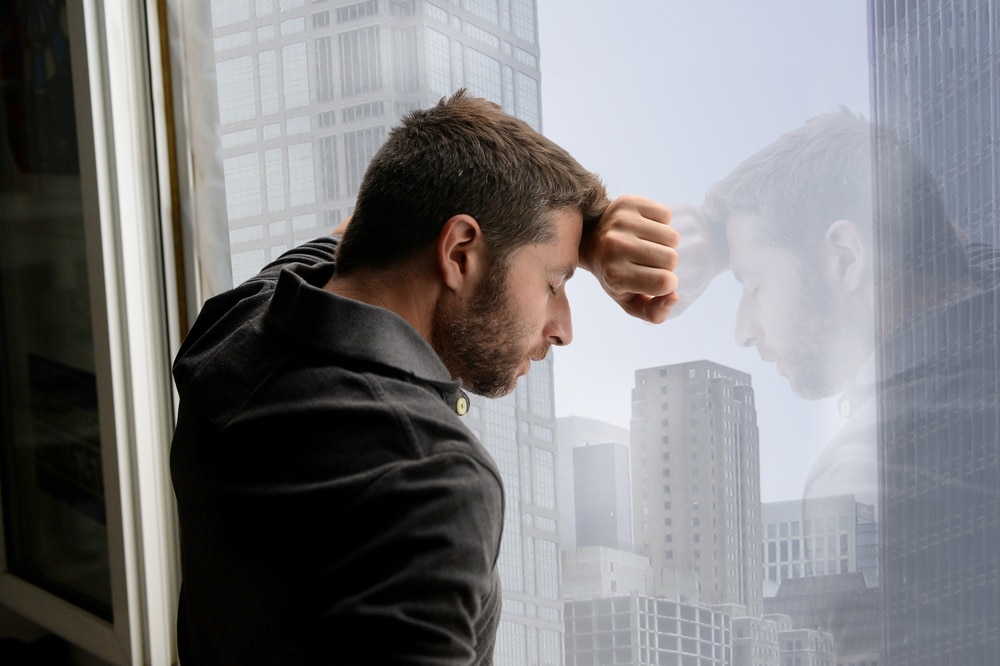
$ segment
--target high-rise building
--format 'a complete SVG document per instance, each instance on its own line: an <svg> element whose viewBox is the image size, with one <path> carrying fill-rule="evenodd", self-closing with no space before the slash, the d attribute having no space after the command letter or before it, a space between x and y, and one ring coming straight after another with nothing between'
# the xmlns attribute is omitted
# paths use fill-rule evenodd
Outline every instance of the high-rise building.
<svg viewBox="0 0 1000 666"><path fill-rule="evenodd" d="M788 579L854 572L861 572L871 587L877 585L877 560L876 556L874 506L855 501L853 494L837 496L764 503L762 509L764 531L763 572L766 584L776 592L781 582Z"/></svg>
<svg viewBox="0 0 1000 666"><path fill-rule="evenodd" d="M540 74L535 0L361 0L212 0L219 105L219 116L234 278L238 282L256 272L265 262L301 241L326 233L350 213L364 170L394 124L408 111L427 107L461 87L500 104L507 111L540 130Z"/></svg>
<svg viewBox="0 0 1000 666"><path fill-rule="evenodd" d="M281 253L299 243L327 233L350 214L364 171L390 130L408 111L428 107L461 87L499 104L509 113L541 130L539 51L536 0L215 0L211 1L219 101L219 119L234 282L241 282ZM555 429L551 359L537 364L510 397L492 401L474 397L466 421L492 453L502 473L506 495L505 530L500 563L505 602L494 657L498 666L533 664L555 666L562 663L562 605L559 592L559 556L555 491Z"/></svg>
<svg viewBox="0 0 1000 666"><path fill-rule="evenodd" d="M1000 243L1000 106L1000 12L994 0L869 0L873 115L877 130L899 137L919 159L918 168L898 173L896 164L876 153L876 256L879 261L877 303L885 336L878 353L880 485L880 578L884 617L883 665L902 666L1000 663L1000 513L1000 416L998 342L1000 303L995 275L982 275L985 262L998 266L996 246ZM973 242L969 255L944 242L952 224Z"/></svg>
<svg viewBox="0 0 1000 666"><path fill-rule="evenodd" d="M654 579L654 596L695 596L703 604L735 603L746 607L750 615L760 615L762 600L761 528L758 435L753 391L748 374L706 360L637 370L632 399L632 473L636 551L650 557Z"/></svg>

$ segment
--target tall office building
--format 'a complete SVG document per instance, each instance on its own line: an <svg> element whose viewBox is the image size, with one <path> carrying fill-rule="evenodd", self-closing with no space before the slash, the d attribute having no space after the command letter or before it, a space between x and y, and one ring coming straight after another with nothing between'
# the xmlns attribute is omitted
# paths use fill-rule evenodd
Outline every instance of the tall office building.
<svg viewBox="0 0 1000 666"><path fill-rule="evenodd" d="M894 163L876 152L876 250L879 263L878 311L887 334L878 353L880 432L881 585L884 617L883 664L894 666L1000 663L1000 496L1000 414L998 344L1000 301L997 289L963 256L941 241L950 220L976 243L970 256L981 268L983 258L997 266L996 246L1000 241L1000 105L1000 12L994 0L870 0L873 118L879 127L900 137L919 158L921 168L899 174ZM931 177L921 189L908 188L923 169ZM948 293L938 288L944 284L963 286Z"/></svg>
<svg viewBox="0 0 1000 666"><path fill-rule="evenodd" d="M877 585L876 528L873 505L855 501L853 494L837 496L764 503L762 509L764 532L763 569L765 582L775 593L783 580L843 573L861 572L870 587Z"/></svg>
<svg viewBox="0 0 1000 666"><path fill-rule="evenodd" d="M636 371L632 402L632 473L636 551L650 557L654 578L654 595L672 597L697 595L699 602L711 604L734 603L746 607L750 615L760 615L762 605L761 530L758 433L753 391L748 374L708 361L698 361Z"/></svg>
<svg viewBox="0 0 1000 666"><path fill-rule="evenodd" d="M234 277L237 282L253 274L269 259L300 242L327 232L350 213L364 170L394 124L408 111L428 107L464 85L471 93L499 103L507 111L540 129L540 79L535 0L363 0L212 0L221 135Z"/></svg>
<svg viewBox="0 0 1000 666"><path fill-rule="evenodd" d="M242 281L279 254L301 242L325 234L350 214L364 171L392 128L407 111L430 106L461 87L501 105L508 112L540 130L540 79L535 0L212 0L220 127L234 282ZM556 666L562 662L562 628L555 486L555 429L551 361L539 362L511 396L494 402L473 397L473 406L465 420L496 458L506 490L506 527L499 564L505 596L495 655L497 666L532 664Z"/></svg>

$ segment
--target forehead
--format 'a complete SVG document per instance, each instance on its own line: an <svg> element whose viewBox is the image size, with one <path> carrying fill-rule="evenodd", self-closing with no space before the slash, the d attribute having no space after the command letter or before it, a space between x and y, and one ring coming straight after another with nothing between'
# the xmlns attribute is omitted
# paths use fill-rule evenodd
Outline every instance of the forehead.
<svg viewBox="0 0 1000 666"><path fill-rule="evenodd" d="M774 245L765 240L765 232L768 223L760 216L749 213L735 213L726 220L726 236L730 251L748 247L760 248Z"/></svg>
<svg viewBox="0 0 1000 666"><path fill-rule="evenodd" d="M797 257L787 249L776 245L769 237L767 231L769 224L763 217L747 213L736 213L726 220L726 235L731 267L737 276L752 270L758 272L786 267L790 263L798 264Z"/></svg>
<svg viewBox="0 0 1000 666"><path fill-rule="evenodd" d="M574 267L578 259L578 251L582 235L583 223L582 214L578 211L570 209L558 209L547 213L547 221L551 226L552 234L548 241L531 244L517 248L513 254L514 258L524 255L555 263L573 262Z"/></svg>

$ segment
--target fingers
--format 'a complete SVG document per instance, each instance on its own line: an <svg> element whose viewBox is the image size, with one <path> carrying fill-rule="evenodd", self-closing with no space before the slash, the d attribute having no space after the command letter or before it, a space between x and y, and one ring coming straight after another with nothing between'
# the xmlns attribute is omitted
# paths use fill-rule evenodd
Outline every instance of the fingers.
<svg viewBox="0 0 1000 666"><path fill-rule="evenodd" d="M648 263L632 261L613 262L605 267L601 280L606 289L613 298L630 294L641 294L651 297L663 296L677 292L679 282L677 275L672 271L678 260L677 253L671 248L659 248L655 253L661 258Z"/></svg>
<svg viewBox="0 0 1000 666"><path fill-rule="evenodd" d="M635 196L623 196L612 202L593 230L581 245L581 264L593 273L607 293L629 314L649 322L658 323L664 321L677 300L678 279L674 272L679 262L677 248L680 243L680 233L669 224L672 218L671 211L665 206L651 199Z"/></svg>
<svg viewBox="0 0 1000 666"><path fill-rule="evenodd" d="M633 294L618 304L630 315L651 323L658 324L666 320L679 299L675 292L661 296L651 297L640 294Z"/></svg>
<svg viewBox="0 0 1000 666"><path fill-rule="evenodd" d="M630 195L618 198L609 207L605 215L609 229L630 232L635 238L657 244L675 247L679 244L679 233L670 224L672 217L671 211L665 206L651 199Z"/></svg>

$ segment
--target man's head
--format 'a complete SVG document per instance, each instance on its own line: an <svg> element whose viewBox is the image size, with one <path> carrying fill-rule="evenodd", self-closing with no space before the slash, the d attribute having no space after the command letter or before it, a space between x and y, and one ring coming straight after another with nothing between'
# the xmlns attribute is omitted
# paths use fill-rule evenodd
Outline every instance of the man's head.
<svg viewBox="0 0 1000 666"><path fill-rule="evenodd" d="M520 246L553 238L550 212L562 209L579 211L585 224L597 221L608 204L604 187L597 175L586 170L564 150L523 122L503 112L496 104L459 92L429 109L416 111L404 118L374 157L362 181L352 219L337 252L337 271L345 275L360 267L381 267L393 264L433 245L448 220L459 213L473 217L481 227L493 257L498 260Z"/></svg>
<svg viewBox="0 0 1000 666"><path fill-rule="evenodd" d="M608 203L600 178L582 168L566 151L490 102L459 93L429 109L410 114L391 134L371 163L360 188L356 208L337 252L337 275L350 276L359 271L383 272L421 260L430 267L441 287L425 334L449 370L471 391L493 397L507 394L530 366L530 360L543 358L551 344L567 344L573 335L564 286L576 266L583 227L598 220Z"/></svg>
<svg viewBox="0 0 1000 666"><path fill-rule="evenodd" d="M845 110L816 117L752 155L709 192L704 210L716 229L715 235L726 240L733 275L744 286L734 331L738 345L756 346L763 360L776 363L777 371L788 379L795 392L810 399L833 394L854 376L871 351L872 273L872 151L870 123Z"/></svg>
<svg viewBox="0 0 1000 666"><path fill-rule="evenodd" d="M736 324L737 343L757 347L763 360L774 361L797 393L808 398L826 397L843 389L872 353L877 329L884 330L894 323L875 320L875 294L907 292L911 311L931 294L914 294L911 277L926 268L919 259L932 253L962 256L961 239L945 214L934 182L917 158L889 132L846 110L812 118L804 126L787 133L743 162L707 195L704 211L719 237L727 240L731 268L744 287ZM962 280L961 269L943 268L934 281L945 286ZM940 266L965 266L961 259Z"/></svg>

